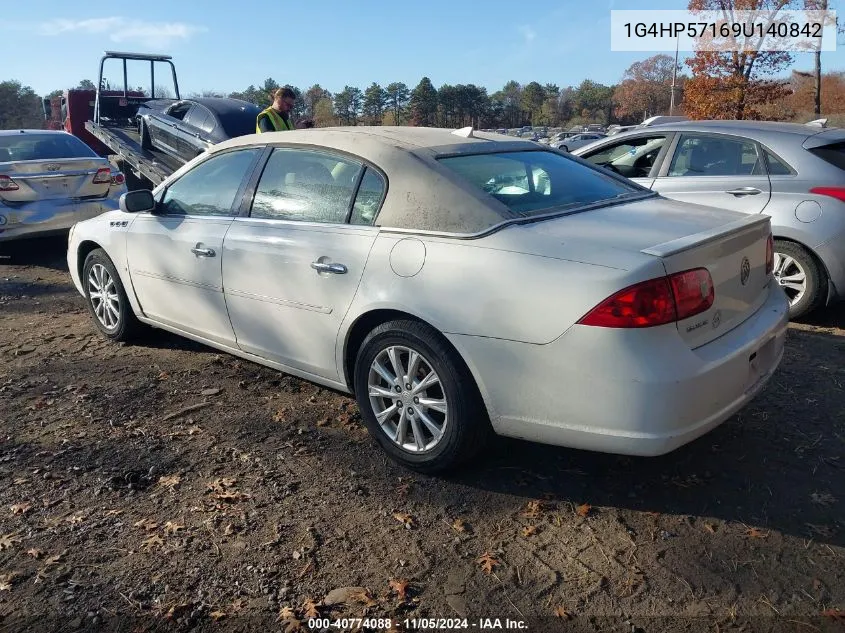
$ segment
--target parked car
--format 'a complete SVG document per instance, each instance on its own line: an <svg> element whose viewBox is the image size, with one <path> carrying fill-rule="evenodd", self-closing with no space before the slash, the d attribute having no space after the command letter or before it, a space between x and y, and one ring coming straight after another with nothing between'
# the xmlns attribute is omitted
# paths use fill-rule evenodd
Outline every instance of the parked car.
<svg viewBox="0 0 845 633"><path fill-rule="evenodd" d="M601 139L605 138L605 135L600 133L585 133L581 134L577 134L557 141L550 142L551 146L568 152Z"/></svg>
<svg viewBox="0 0 845 633"><path fill-rule="evenodd" d="M154 100L141 105L138 111L138 121L142 147L146 149L153 148L160 150L182 161L187 162L217 143L243 135L255 133L256 119L261 110L257 105L242 100L227 98L201 98L176 101L170 100Z"/></svg>
<svg viewBox="0 0 845 633"><path fill-rule="evenodd" d="M18 238L44 236L65 232L77 221L89 219L105 212L117 210L120 196L127 191L124 175L75 136L63 131L39 130L0 130L0 242Z"/></svg>
<svg viewBox="0 0 845 633"><path fill-rule="evenodd" d="M165 329L239 356L356 396L366 428L391 457L408 467L431 472L451 467L473 456L491 433L566 446L632 455L658 455L672 450L709 431L745 405L766 383L782 359L788 302L773 279L770 218L714 209L707 212L665 199L620 176L532 142L464 130L403 127L348 127L244 136L216 145L151 191L136 190L123 196L120 210L76 225L69 239L68 268L100 332L110 340L127 340L144 324Z"/></svg>
<svg viewBox="0 0 845 633"><path fill-rule="evenodd" d="M683 121L623 133L573 151L593 164L608 168L670 198L752 214L764 213L771 216L775 243L775 275L790 300L790 317L797 318L845 297L845 130L798 124L740 121Z"/></svg>

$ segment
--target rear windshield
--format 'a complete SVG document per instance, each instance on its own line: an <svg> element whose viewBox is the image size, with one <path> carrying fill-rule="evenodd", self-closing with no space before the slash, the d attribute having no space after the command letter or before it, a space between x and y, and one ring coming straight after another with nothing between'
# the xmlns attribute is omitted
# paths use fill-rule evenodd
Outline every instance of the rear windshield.
<svg viewBox="0 0 845 633"><path fill-rule="evenodd" d="M546 151L520 151L512 152L481 154L442 158L440 162L475 186L506 205L516 214L524 216L537 215L563 208L595 203L647 191L632 183L626 183L557 153Z"/></svg>
<svg viewBox="0 0 845 633"><path fill-rule="evenodd" d="M823 160L841 169L845 170L845 142L815 148L808 150Z"/></svg>
<svg viewBox="0 0 845 633"><path fill-rule="evenodd" d="M88 158L98 156L93 150L76 137L65 134L28 134L0 136L0 162L9 161L46 160L65 158Z"/></svg>
<svg viewBox="0 0 845 633"><path fill-rule="evenodd" d="M256 120L257 116L261 110L257 106L253 108L248 108L244 111L239 110L227 112L219 115L221 125L225 133L229 138L233 138L249 134L254 134L256 130Z"/></svg>

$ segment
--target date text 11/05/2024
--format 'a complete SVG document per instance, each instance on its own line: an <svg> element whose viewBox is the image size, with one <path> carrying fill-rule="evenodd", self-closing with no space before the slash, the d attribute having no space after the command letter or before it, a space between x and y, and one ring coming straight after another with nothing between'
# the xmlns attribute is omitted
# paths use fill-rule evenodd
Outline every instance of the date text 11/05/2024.
<svg viewBox="0 0 845 633"><path fill-rule="evenodd" d="M387 631L400 629L405 631L420 630L443 631L448 630L474 630L483 631L506 630L528 630L528 624L523 620L504 618L479 618L475 620L470 620L466 618L415 618L390 620L390 618L316 618L307 620L307 627L311 630L319 630L332 629L341 631L367 629L379 631Z"/></svg>

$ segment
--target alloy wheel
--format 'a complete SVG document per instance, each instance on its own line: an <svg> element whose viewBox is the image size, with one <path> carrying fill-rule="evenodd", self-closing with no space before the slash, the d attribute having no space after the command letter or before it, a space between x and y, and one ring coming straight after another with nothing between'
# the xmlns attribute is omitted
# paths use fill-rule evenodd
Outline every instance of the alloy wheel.
<svg viewBox="0 0 845 633"><path fill-rule="evenodd" d="M91 268L88 275L88 288L89 298L95 315L99 322L108 330L116 329L120 321L120 304L117 289L114 280L105 266L96 262Z"/></svg>
<svg viewBox="0 0 845 633"><path fill-rule="evenodd" d="M774 257L774 266L773 273L776 280L783 289L789 301L789 305L794 305L802 299L807 290L807 277L806 272L799 262L795 259L787 254L775 252Z"/></svg>

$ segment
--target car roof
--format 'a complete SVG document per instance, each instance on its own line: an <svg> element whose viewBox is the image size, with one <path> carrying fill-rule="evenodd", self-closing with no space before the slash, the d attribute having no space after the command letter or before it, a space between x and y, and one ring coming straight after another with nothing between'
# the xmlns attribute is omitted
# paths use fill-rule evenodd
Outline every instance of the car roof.
<svg viewBox="0 0 845 633"><path fill-rule="evenodd" d="M823 128L804 124L768 121L736 120L704 120L700 121L680 121L644 127L639 127L616 134L614 138L621 139L631 135L644 133L649 134L658 131L669 131L704 132L743 135L774 135L791 134L805 138L833 128Z"/></svg>
<svg viewBox="0 0 845 633"><path fill-rule="evenodd" d="M69 133L64 130L31 129L8 129L6 130L0 130L0 136L9 136L31 134L41 134L62 135L66 135Z"/></svg>
<svg viewBox="0 0 845 633"><path fill-rule="evenodd" d="M211 110L215 113L219 115L225 116L232 113L244 111L244 109L257 111L262 108L248 101L225 97L218 98L210 97L186 99L184 100L197 103Z"/></svg>
<svg viewBox="0 0 845 633"><path fill-rule="evenodd" d="M544 145L495 133L473 132L471 137L455 134L450 129L438 128L390 126L349 126L330 128L317 128L247 135L233 138L213 146L207 152L212 154L230 149L278 143L307 150L326 149L355 156L385 171L389 180L385 201L378 217L379 227L451 234L478 234L515 217L506 206L464 180L437 161L441 157L509 151L554 151Z"/></svg>

